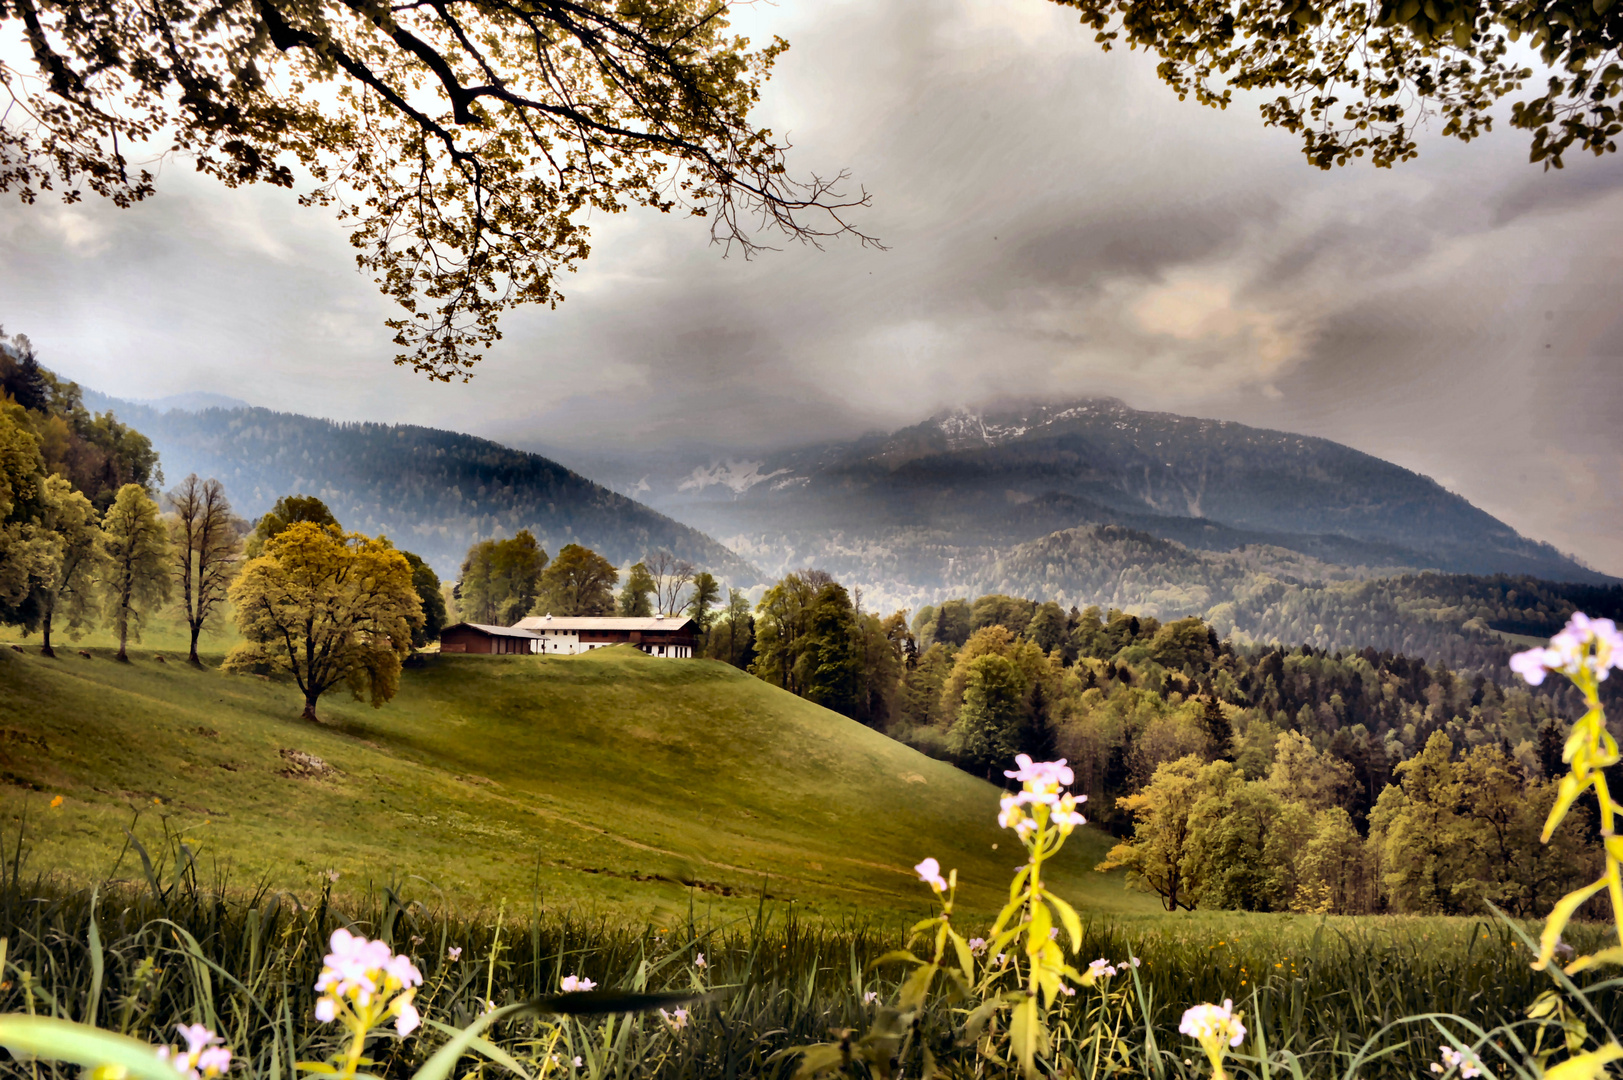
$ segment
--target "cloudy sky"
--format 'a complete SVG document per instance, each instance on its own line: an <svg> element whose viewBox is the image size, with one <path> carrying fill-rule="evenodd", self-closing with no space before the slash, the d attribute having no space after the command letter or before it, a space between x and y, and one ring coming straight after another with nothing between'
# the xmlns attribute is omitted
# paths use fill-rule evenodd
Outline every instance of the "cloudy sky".
<svg viewBox="0 0 1623 1080"><path fill-rule="evenodd" d="M846 244L722 260L701 223L647 214L596 220L590 267L567 282L564 306L507 317L504 340L469 385L433 385L390 365L389 306L356 272L344 233L282 191L226 191L171 163L157 199L137 209L0 204L0 323L31 337L47 364L107 393L141 398L202 389L318 416L422 422L536 446L657 448L693 439L748 451L910 424L939 409L998 397L1115 394L1131 404L1326 436L1424 472L1525 532L1623 576L1623 159L1573 159L1561 174L1526 164L1526 136L1505 130L1467 147L1427 137L1418 163L1322 173L1305 164L1291 135L1262 128L1250 103L1219 114L1175 99L1143 54L1101 54L1068 14L1043 0L786 0L742 11L739 24L759 37L779 32L793 43L768 89L762 118L796 143L792 162L805 171L849 170L874 198L859 224L890 246L883 253Z"/></svg>

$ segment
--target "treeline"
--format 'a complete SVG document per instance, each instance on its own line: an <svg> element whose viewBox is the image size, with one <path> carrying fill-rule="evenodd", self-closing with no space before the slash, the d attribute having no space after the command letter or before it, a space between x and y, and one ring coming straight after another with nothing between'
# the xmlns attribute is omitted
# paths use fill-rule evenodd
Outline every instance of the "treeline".
<svg viewBox="0 0 1623 1080"><path fill-rule="evenodd" d="M1282 548L1254 544L1223 552L1197 550L1119 526L1093 526L1058 532L1010 551L976 579L983 591L1047 596L1064 605L1118 607L1165 619L1198 616L1213 624L1221 636L1245 643L1307 645L1329 650L1374 649L1417 656L1455 668L1482 670L1501 667L1510 651L1500 633L1549 637L1575 609L1623 617L1623 586L1550 582L1527 576L1406 573L1374 578L1374 568L1352 569L1323 562Z"/></svg>
<svg viewBox="0 0 1623 1080"><path fill-rule="evenodd" d="M189 627L189 661L199 664L198 641L233 608L246 643L226 659L229 665L290 671L305 691L309 716L320 693L341 682L379 702L392 694L401 656L437 637L445 616L440 582L424 560L381 539L345 531L318 497L284 496L251 529L234 511L221 482L191 474L173 489L161 493L162 474L148 440L107 413L90 419L80 404L79 388L40 366L25 338L0 339L0 623L41 635L41 652L54 657L53 637L59 630L73 639L102 626L117 636L117 659L128 662L128 647L154 615L174 611Z"/></svg>
<svg viewBox="0 0 1623 1080"><path fill-rule="evenodd" d="M258 409L159 412L136 405L120 411L160 445L171 468L219 478L248 508L263 509L286 492L308 492L322 498L351 528L393 536L450 576L472 537L510 537L526 529L553 552L573 543L591 547L622 566L655 549L667 550L747 585L757 581L757 573L735 554L702 533L609 490L548 459L468 435L417 426L337 422Z"/></svg>
<svg viewBox="0 0 1623 1080"><path fill-rule="evenodd" d="M696 655L710 656L745 668L753 658L753 622L747 597L736 587L725 590L714 574L663 550L655 550L627 567L623 585L619 568L599 553L579 544L567 544L552 558L532 533L521 529L514 537L476 542L466 553L456 583L446 591L452 619L507 627L530 615L647 617L684 614L694 619L700 640Z"/></svg>
<svg viewBox="0 0 1623 1080"><path fill-rule="evenodd" d="M0 399L16 407L10 416L33 434L45 473L62 477L88 498L99 513L107 510L124 484L161 485L163 481L157 454L147 436L119 422L110 411L94 415L84 406L80 387L43 367L26 335L7 337L0 327Z"/></svg>
<svg viewBox="0 0 1623 1080"><path fill-rule="evenodd" d="M1094 822L1132 840L1112 858L1148 887L1167 877L1134 851L1160 833L1185 838L1166 892L1170 903L1304 910L1466 911L1490 900L1516 910L1540 910L1585 869L1556 861L1535 841L1563 767L1560 753L1577 700L1553 681L1532 689L1501 668L1467 673L1389 651L1237 646L1197 617L1171 621L995 594L881 616L863 612L840 584L818 571L799 571L775 584L752 612L755 675L876 727L930 754L996 780L1016 753L1069 758ZM1413 877L1415 844L1443 844L1422 860L1428 879ZM1156 824L1180 805L1182 816L1169 825Z"/></svg>

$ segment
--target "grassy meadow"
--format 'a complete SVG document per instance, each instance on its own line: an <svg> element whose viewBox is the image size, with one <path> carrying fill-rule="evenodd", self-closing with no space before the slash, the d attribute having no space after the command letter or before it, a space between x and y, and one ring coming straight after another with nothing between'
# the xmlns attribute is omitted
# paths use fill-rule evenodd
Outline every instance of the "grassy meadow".
<svg viewBox="0 0 1623 1080"><path fill-rule="evenodd" d="M332 1033L311 1019L314 980L330 930L347 924L417 958L427 980L419 1001L432 1021L462 1027L484 1008L555 991L564 974L584 974L613 989L731 988L679 1034L655 1017L568 1021L557 1032L534 1021L505 1023L493 1039L533 1074L600 1080L790 1077L794 1067L773 1052L872 1022L868 993L893 999L901 970L868 963L904 942L903 925L931 908L911 866L928 854L959 870L966 934L1000 906L1020 848L996 826L997 788L717 662L655 660L627 647L575 657L430 657L406 670L398 698L380 710L331 694L317 726L302 721L293 686L184 664L184 637L160 625L124 666L94 637L50 658L0 647L0 950L0 1014L34 1009L161 1040L176 1019L206 1023L226 1037L250 1080L285 1080L288 1062L327 1053ZM1425 1075L1440 1036L1418 1013L1461 1013L1484 1027L1516 1022L1551 979L1533 971L1510 929L1485 920L1162 911L1154 899L1092 870L1110 841L1086 828L1074 834L1048 876L1086 920L1080 960L1141 958L1108 995L1082 996L1062 1008L1053 1056L1075 1075L1121 1072L1177 1080L1206 1075L1202 1057L1176 1030L1184 1007L1232 997L1252 1033L1230 1070L1236 1077ZM442 1036L383 1045L376 1076L408 1076ZM958 1014L938 999L919 1029L947 1053ZM1623 994L1596 995L1597 1017L1617 1029ZM0 1075L66 1077L67 1073L0 1062ZM1599 931L1578 926L1568 937L1582 950L1598 943Z"/></svg>
<svg viewBox="0 0 1623 1080"><path fill-rule="evenodd" d="M929 898L910 867L928 854L959 870L966 906L995 911L1019 851L995 825L997 788L716 661L669 662L623 647L576 657L430 657L406 671L398 698L377 711L336 692L323 699L321 726L301 722L295 688L277 681L190 668L172 650L136 649L128 666L113 662L109 646L90 644L91 660L64 648L56 660L0 648L0 807L14 830L25 816L29 865L86 881L133 874L125 827L156 851L167 829L234 881L310 890L336 871L340 896L408 878L474 907L543 897L546 903L639 918L666 918L689 905L744 905L765 894L820 915L920 911ZM1055 870L1064 892L1086 911L1151 912L1155 901L1091 870L1108 841L1090 829L1075 836Z"/></svg>

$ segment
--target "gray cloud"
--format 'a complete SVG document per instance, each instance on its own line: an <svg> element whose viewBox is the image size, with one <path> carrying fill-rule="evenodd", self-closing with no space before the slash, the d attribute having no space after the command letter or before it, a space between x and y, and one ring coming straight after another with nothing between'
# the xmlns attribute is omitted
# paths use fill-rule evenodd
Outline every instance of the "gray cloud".
<svg viewBox="0 0 1623 1080"><path fill-rule="evenodd" d="M789 248L751 261L719 258L700 223L650 214L594 220L594 256L556 312L522 312L470 386L430 386L388 364L387 305L356 272L343 234L281 191L221 191L174 167L158 201L124 214L99 206L0 208L0 320L33 336L49 361L101 389L146 396L204 388L321 416L413 420L553 446L778 446L913 422L937 408L997 397L1117 393L1133 403L1325 435L1430 474L1526 532L1623 574L1623 330L1613 316L1623 234L1623 161L1575 159L1558 175L1527 165L1525 135L1505 129L1466 147L1427 139L1420 161L1391 170L1311 170L1290 134L1263 129L1246 102L1220 113L1176 101L1142 53L1101 54L1066 12L1041 0L818 0L742 9L739 24L758 39L777 31L793 42L763 102L764 121L793 138L798 168L826 173L848 166L875 198L861 223L891 250Z"/></svg>

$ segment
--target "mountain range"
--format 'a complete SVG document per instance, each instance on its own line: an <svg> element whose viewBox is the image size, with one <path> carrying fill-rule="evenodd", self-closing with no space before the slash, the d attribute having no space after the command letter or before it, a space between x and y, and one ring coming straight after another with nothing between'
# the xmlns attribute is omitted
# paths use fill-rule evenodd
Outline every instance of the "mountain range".
<svg viewBox="0 0 1623 1080"><path fill-rule="evenodd" d="M411 425L344 423L238 405L223 409L208 398L183 404L127 402L86 391L86 407L112 412L151 439L170 485L191 472L222 481L237 513L252 520L286 494L320 496L346 528L383 535L428 561L440 575L455 578L467 548L477 540L529 529L550 555L571 542L583 543L622 567L662 548L745 588L761 580L760 572L741 557L697 530L589 480L552 460L470 435Z"/></svg>
<svg viewBox="0 0 1623 1080"><path fill-rule="evenodd" d="M1239 561L1254 568L1282 566L1309 579L1376 578L1419 569L1471 574L1511 573L1559 581L1605 583L1614 580L1515 530L1424 476L1330 440L1131 408L1116 399L1091 398L1058 404L1020 404L944 412L904 429L759 456L671 459L652 468L646 459L580 458L553 451L583 471L719 538L771 574L806 562L863 583L874 597L909 605L957 595L999 579L998 566L1033 561L1021 545L1094 544L1103 525L1182 546L1185 562L1199 553L1249 553ZM1051 591L1079 594L1088 591L1061 572L1041 579ZM1146 565L1166 562L1166 548L1148 546L1141 553Z"/></svg>
<svg viewBox="0 0 1623 1080"><path fill-rule="evenodd" d="M219 478L244 516L261 514L283 493L318 494L348 527L385 534L450 576L473 541L529 528L551 554L570 541L586 544L623 566L661 547L745 589L812 565L861 590L865 608L886 611L993 592L1128 609L1160 618L1207 615L1239 639L1362 645L1377 638L1432 653L1459 645L1461 634L1478 648L1506 627L1539 626L1571 607L1560 591L1528 601L1537 580L1606 586L1616 581L1526 537L1422 475L1334 442L1232 423L1135 410L1112 398L948 411L901 430L756 455L721 455L701 446L613 456L551 448L535 454L464 434L408 425L336 423L203 396L134 404L86 392L87 405L113 411L152 439L171 483L192 471ZM1502 582L1440 575L1515 575ZM1372 593L1363 584L1399 580Z"/></svg>

